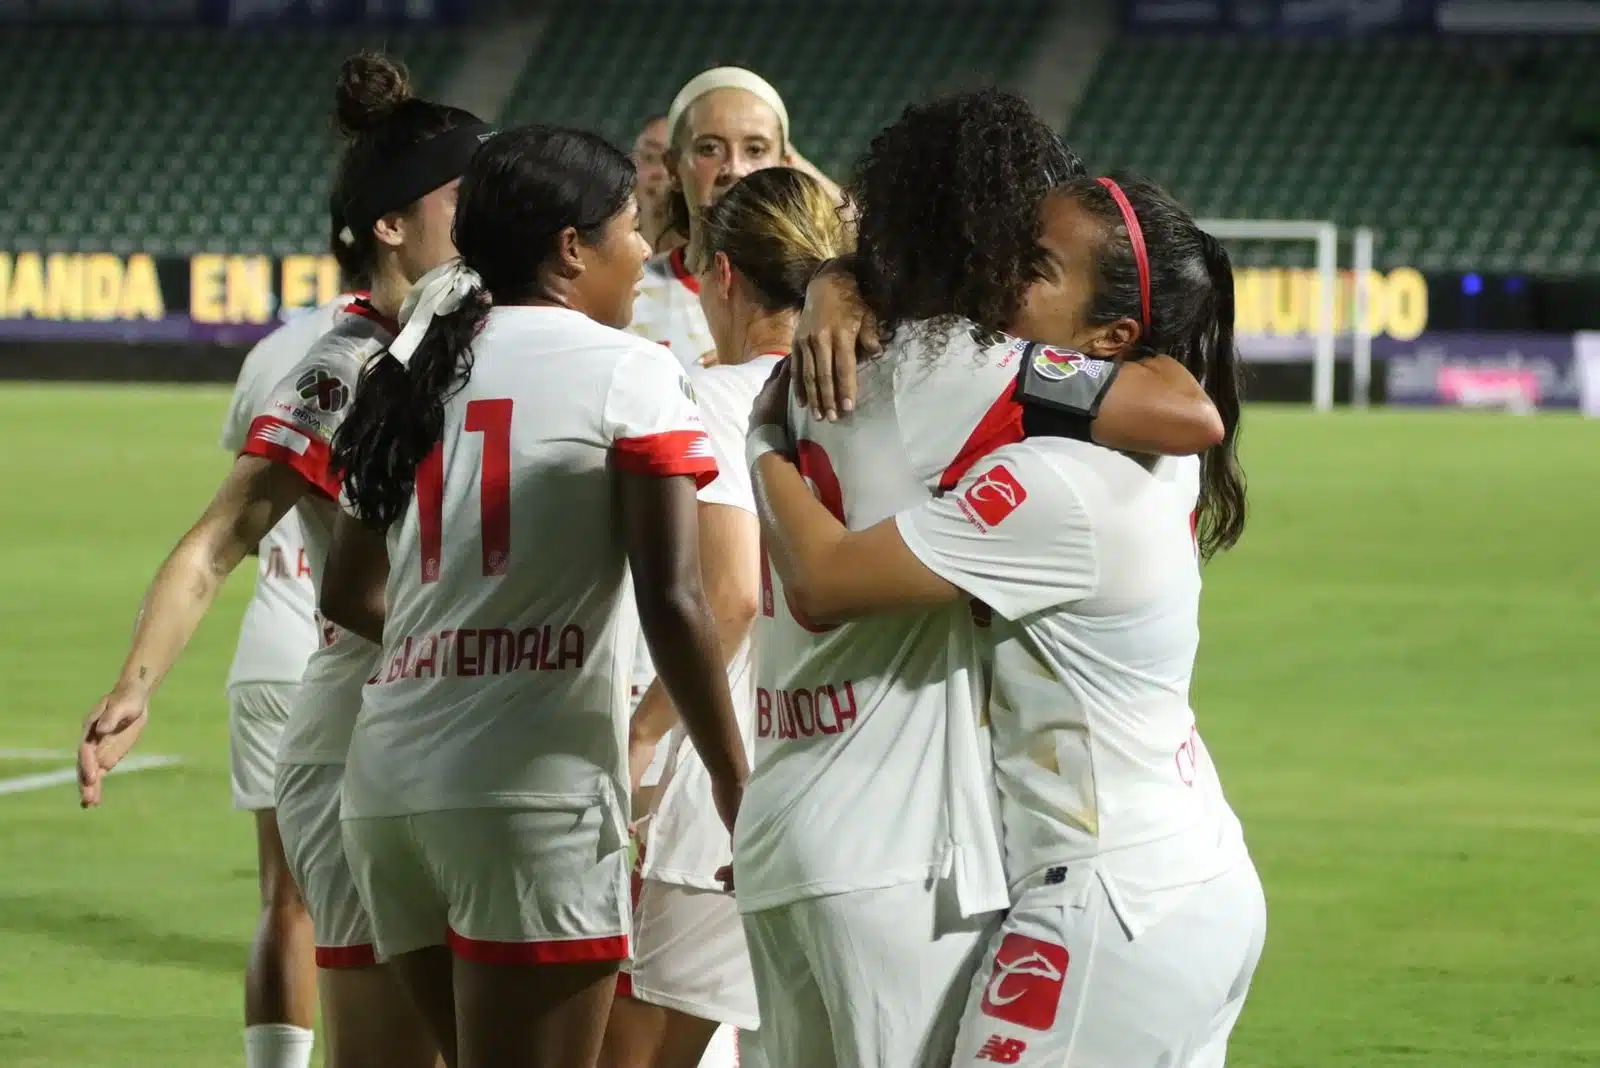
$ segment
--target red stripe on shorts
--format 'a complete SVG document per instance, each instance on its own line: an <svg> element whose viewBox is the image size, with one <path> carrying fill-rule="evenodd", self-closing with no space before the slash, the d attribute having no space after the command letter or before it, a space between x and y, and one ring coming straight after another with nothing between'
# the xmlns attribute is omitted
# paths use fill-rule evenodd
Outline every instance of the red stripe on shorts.
<svg viewBox="0 0 1600 1068"><path fill-rule="evenodd" d="M318 968L325 969L353 968L375 965L377 961L374 945L370 944L331 947L315 946L315 963Z"/></svg>
<svg viewBox="0 0 1600 1068"><path fill-rule="evenodd" d="M612 962L627 959L630 955L628 935L620 935L591 938L521 942L486 941L468 938L451 929L448 933L449 948L460 958L478 963L498 965L555 964Z"/></svg>

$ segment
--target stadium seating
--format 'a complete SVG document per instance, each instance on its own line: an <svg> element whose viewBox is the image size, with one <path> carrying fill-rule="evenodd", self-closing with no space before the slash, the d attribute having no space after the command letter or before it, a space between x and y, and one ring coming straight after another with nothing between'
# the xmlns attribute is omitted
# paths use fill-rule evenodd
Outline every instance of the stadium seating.
<svg viewBox="0 0 1600 1068"><path fill-rule="evenodd" d="M329 120L334 78L342 58L372 40L359 32L240 31L112 26L40 26L0 33L0 63L11 89L0 95L0 127L8 134L0 165L0 233L10 249L188 254L199 251L307 252L327 247L327 192L336 146ZM387 34L383 45L409 62L415 83L424 90L449 68L456 38L437 29L425 35Z"/></svg>
<svg viewBox="0 0 1600 1068"><path fill-rule="evenodd" d="M1124 37L1103 57L1088 94L1067 131L1071 145L1097 166L1136 168L1162 181L1200 215L1216 218L1307 218L1376 226L1378 264L1424 269L1571 275L1600 268L1600 153L1575 143L1570 120L1600 104L1600 38L1555 38L1521 41L1388 38L1345 40ZM1263 245L1246 250L1245 260L1309 264L1310 246Z"/></svg>
<svg viewBox="0 0 1600 1068"><path fill-rule="evenodd" d="M877 0L814 0L789 4L743 0L643 3L633 0L594 0L555 7L545 36L530 60L508 110L508 120L561 122L598 129L620 144L630 144L643 117L665 111L677 89L702 69L725 64L747 66L766 76L785 96L799 150L825 171L841 179L874 133L895 117L905 104L948 88L1006 80L1027 60L1049 5L1041 0Z"/></svg>

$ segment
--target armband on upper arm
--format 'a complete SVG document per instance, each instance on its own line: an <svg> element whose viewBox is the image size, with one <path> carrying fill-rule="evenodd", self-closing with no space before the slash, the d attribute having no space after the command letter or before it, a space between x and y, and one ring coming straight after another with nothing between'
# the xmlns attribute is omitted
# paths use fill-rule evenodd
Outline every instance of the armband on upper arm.
<svg viewBox="0 0 1600 1068"><path fill-rule="evenodd" d="M1085 441L1091 440L1091 428L1105 396L1120 371L1120 365L1114 361L1094 359L1070 350L1030 343L1024 354L1023 366L1018 376L1015 398L1023 407L1023 427L1026 435L1067 437Z"/></svg>

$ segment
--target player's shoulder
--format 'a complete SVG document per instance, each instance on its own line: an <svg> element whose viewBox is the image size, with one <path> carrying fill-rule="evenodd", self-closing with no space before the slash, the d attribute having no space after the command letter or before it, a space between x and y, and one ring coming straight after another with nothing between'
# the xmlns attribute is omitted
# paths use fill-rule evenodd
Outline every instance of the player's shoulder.
<svg viewBox="0 0 1600 1068"><path fill-rule="evenodd" d="M319 337L332 327L342 308L351 300L346 294L334 300L295 316L273 330L254 345L247 354L240 370L239 380L266 378L275 382L302 358Z"/></svg>

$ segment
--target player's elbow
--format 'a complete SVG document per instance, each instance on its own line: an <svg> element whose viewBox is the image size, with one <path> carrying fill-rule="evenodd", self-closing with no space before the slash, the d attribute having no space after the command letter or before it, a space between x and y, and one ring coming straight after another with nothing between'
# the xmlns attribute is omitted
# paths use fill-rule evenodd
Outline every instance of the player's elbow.
<svg viewBox="0 0 1600 1068"><path fill-rule="evenodd" d="M636 586L636 600L642 628L649 634L667 631L678 632L699 623L710 622L711 614L703 591L697 583L685 578L658 582L641 583Z"/></svg>
<svg viewBox="0 0 1600 1068"><path fill-rule="evenodd" d="M1198 454L1222 444L1227 433L1220 413L1209 401L1195 407L1190 419L1190 454Z"/></svg>
<svg viewBox="0 0 1600 1068"><path fill-rule="evenodd" d="M369 641L382 644L383 613L381 607L372 605L368 600L366 592L351 584L326 580L334 576L329 574L321 586L318 598L318 611L328 621Z"/></svg>
<svg viewBox="0 0 1600 1068"><path fill-rule="evenodd" d="M814 578L803 578L786 584L785 591L790 600L790 608L812 624L834 624L847 621L855 616L847 588L838 583L821 576Z"/></svg>

